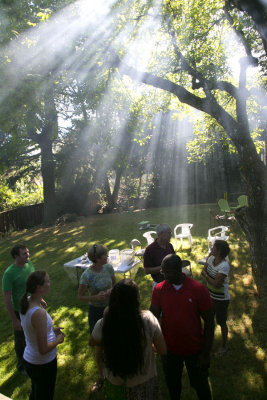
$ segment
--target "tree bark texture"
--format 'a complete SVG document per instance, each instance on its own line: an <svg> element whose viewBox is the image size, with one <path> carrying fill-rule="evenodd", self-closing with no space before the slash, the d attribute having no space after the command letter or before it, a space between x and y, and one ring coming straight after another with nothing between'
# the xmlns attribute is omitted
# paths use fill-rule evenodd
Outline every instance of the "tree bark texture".
<svg viewBox="0 0 267 400"><path fill-rule="evenodd" d="M50 225L55 221L56 217L55 185L55 168L52 148L54 139L57 137L58 131L58 127L57 112L54 100L52 87L46 93L44 101L44 114L43 125L40 133L38 133L32 128L28 129L28 136L39 145L41 152L41 171L43 182L44 208L44 217L43 224ZM29 112L29 118L33 120L34 116ZM32 120L28 123L32 125Z"/></svg>
<svg viewBox="0 0 267 400"><path fill-rule="evenodd" d="M44 223L48 225L52 224L56 220L55 188L54 162L52 148L52 143L50 140L46 140L44 143L40 144L41 152L41 170L43 182L44 207Z"/></svg>

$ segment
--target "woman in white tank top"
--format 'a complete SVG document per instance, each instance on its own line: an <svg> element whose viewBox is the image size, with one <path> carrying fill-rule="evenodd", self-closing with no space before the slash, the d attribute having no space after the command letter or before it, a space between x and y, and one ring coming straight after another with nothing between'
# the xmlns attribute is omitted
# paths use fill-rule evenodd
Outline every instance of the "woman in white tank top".
<svg viewBox="0 0 267 400"><path fill-rule="evenodd" d="M54 392L57 370L56 346L64 341L64 335L61 331L62 328L53 328L53 322L50 316L42 306L43 301L42 297L50 291L50 282L48 274L44 271L35 271L29 275L26 284L26 293L21 297L20 308L20 312L21 324L25 335L26 345L23 356L24 362L24 367L31 379L32 385L32 389L30 395L29 400L53 400Z"/></svg>

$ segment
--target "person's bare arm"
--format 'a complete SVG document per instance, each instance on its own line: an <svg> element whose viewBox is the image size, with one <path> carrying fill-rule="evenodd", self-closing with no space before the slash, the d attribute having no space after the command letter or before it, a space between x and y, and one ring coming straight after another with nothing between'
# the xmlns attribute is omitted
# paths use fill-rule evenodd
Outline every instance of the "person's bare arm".
<svg viewBox="0 0 267 400"><path fill-rule="evenodd" d="M91 335L89 339L89 344L90 346L94 346L101 345L101 341L99 340L97 340Z"/></svg>
<svg viewBox="0 0 267 400"><path fill-rule="evenodd" d="M203 269L201 273L204 277L203 272L207 272L207 268L208 266L207 261L204 265Z"/></svg>
<svg viewBox="0 0 267 400"><path fill-rule="evenodd" d="M4 303L13 325L14 330L22 330L20 321L17 317L14 311L11 299L12 293L12 291L3 291L4 299Z"/></svg>
<svg viewBox="0 0 267 400"><path fill-rule="evenodd" d="M204 321L204 338L203 347L199 355L199 362L200 366L209 366L210 358L210 354L212 346L214 334L214 314L212 309L210 309L200 313L201 316Z"/></svg>
<svg viewBox="0 0 267 400"><path fill-rule="evenodd" d="M222 287L224 281L227 275L221 273L217 273L216 277L214 278L210 277L207 272L207 271L203 269L202 274L201 272L202 276L204 276L208 283L209 283L216 288L218 288Z"/></svg>
<svg viewBox="0 0 267 400"><path fill-rule="evenodd" d="M112 277L112 288L108 289L105 293L107 297L109 296L112 290L112 289L116 283L116 279L114 274Z"/></svg>
<svg viewBox="0 0 267 400"><path fill-rule="evenodd" d="M154 267L144 267L144 268L146 274L156 273L160 272L161 268L161 266L158 266Z"/></svg>
<svg viewBox="0 0 267 400"><path fill-rule="evenodd" d="M104 301L106 297L106 293L103 291L99 292L99 293L94 295L90 295L90 296L86 294L87 288L87 286L82 284L79 285L78 294L78 298L80 301L87 302L87 304L90 300L90 302L99 301Z"/></svg>
<svg viewBox="0 0 267 400"><path fill-rule="evenodd" d="M48 308L47 307L47 304L45 300L43 299L41 299L41 304L44 309Z"/></svg>
<svg viewBox="0 0 267 400"><path fill-rule="evenodd" d="M116 278L114 274L112 277L112 289L116 283Z"/></svg>
<svg viewBox="0 0 267 400"><path fill-rule="evenodd" d="M159 336L154 338L153 341L153 347L155 351L161 355L166 355L167 353L167 348L166 343L162 334Z"/></svg>
<svg viewBox="0 0 267 400"><path fill-rule="evenodd" d="M157 319L159 319L161 316L161 308L158 306L154 306L156 305L151 304L150 309L150 311L154 314Z"/></svg>
<svg viewBox="0 0 267 400"><path fill-rule="evenodd" d="M64 341L64 335L62 332L58 333L55 339L56 340L50 341L52 342L47 342L47 316L45 310L39 309L33 313L31 320L32 325L35 329L37 339L38 349L40 353L41 354L45 354L47 353L56 347L56 346Z"/></svg>

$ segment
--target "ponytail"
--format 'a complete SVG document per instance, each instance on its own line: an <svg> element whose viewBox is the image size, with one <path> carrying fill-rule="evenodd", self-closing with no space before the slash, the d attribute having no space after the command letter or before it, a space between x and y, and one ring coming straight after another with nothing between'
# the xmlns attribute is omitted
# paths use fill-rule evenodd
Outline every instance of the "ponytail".
<svg viewBox="0 0 267 400"><path fill-rule="evenodd" d="M22 315L25 315L28 309L29 305L27 292L25 292L21 298L20 301L20 311Z"/></svg>
<svg viewBox="0 0 267 400"><path fill-rule="evenodd" d="M41 286L44 284L45 280L45 276L47 275L46 271L42 270L37 271L33 272L28 276L28 278L26 282L26 291L21 298L20 303L20 311L23 316L27 311L29 306L28 298L27 294L30 293L30 294L34 294L36 289L38 285Z"/></svg>

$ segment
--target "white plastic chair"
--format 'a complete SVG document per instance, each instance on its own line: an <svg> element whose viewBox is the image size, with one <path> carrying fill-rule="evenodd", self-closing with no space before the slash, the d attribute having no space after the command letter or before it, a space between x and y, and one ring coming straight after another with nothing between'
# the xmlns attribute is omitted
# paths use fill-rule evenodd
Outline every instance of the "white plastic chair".
<svg viewBox="0 0 267 400"><path fill-rule="evenodd" d="M136 255L140 260L143 256L145 251L146 250L141 248L141 244L139 240L138 239L134 239L130 242L130 246L135 253L135 257Z"/></svg>
<svg viewBox="0 0 267 400"><path fill-rule="evenodd" d="M227 226L217 226L219 227L212 228L208 230L208 238L207 238L209 250L213 245L214 243L217 239L227 241L229 238L230 237L226 235L226 231L230 228Z"/></svg>
<svg viewBox="0 0 267 400"><path fill-rule="evenodd" d="M187 260L183 260L182 263L182 272L186 275L190 277L193 277L193 275L191 267L191 263Z"/></svg>
<svg viewBox="0 0 267 400"><path fill-rule="evenodd" d="M193 239L192 241L191 230L194 224L188 223L183 223L185 224L180 224L175 226L174 231L174 237L176 241L176 249L177 247L177 239L180 239L181 243L181 247L183 243L183 239L187 238L188 239L190 244L190 248L192 249Z"/></svg>
<svg viewBox="0 0 267 400"><path fill-rule="evenodd" d="M157 235L157 232L155 231L147 231L149 232L145 232L143 235L143 237L145 237L147 241L147 243L148 245L154 242L155 238L152 236L153 234Z"/></svg>

